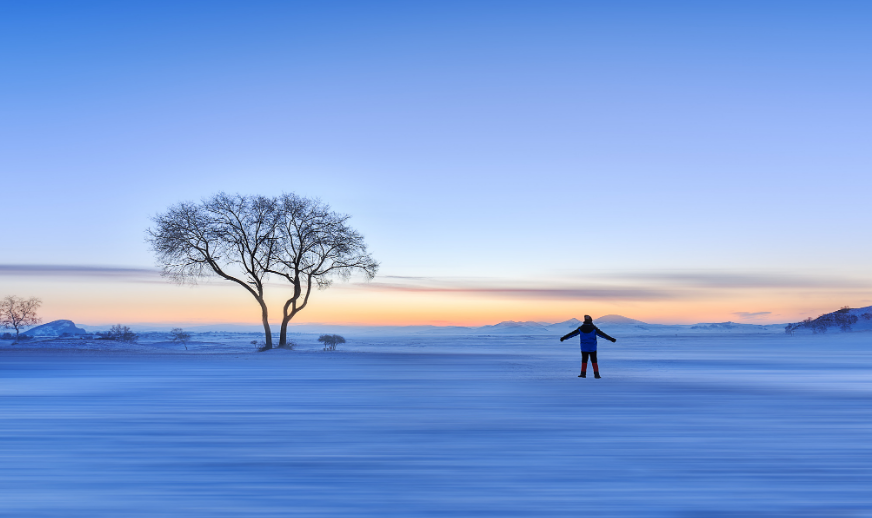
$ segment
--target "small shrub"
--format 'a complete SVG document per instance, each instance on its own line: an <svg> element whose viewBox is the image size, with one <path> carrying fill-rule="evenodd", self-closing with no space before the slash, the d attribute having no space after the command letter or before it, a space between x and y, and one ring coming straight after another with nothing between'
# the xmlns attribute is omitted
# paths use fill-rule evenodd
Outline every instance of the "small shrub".
<svg viewBox="0 0 872 518"><path fill-rule="evenodd" d="M263 340L257 341L259 340L252 340L250 343L255 347L257 351L262 352L266 351L271 349L267 347L266 342Z"/></svg>
<svg viewBox="0 0 872 518"><path fill-rule="evenodd" d="M281 344L277 345L276 348L278 348L292 350L296 347L297 344L291 340L287 340L287 343L283 345Z"/></svg>
<svg viewBox="0 0 872 518"><path fill-rule="evenodd" d="M318 339L318 341L324 344L323 350L335 350L337 344L347 343L346 341L342 336L333 334L334 335L327 334L321 335Z"/></svg>
<svg viewBox="0 0 872 518"><path fill-rule="evenodd" d="M108 332L101 333L97 332L98 340L112 340L127 343L134 343L138 337L138 335L132 332L129 327L118 324L119 325L112 326Z"/></svg>

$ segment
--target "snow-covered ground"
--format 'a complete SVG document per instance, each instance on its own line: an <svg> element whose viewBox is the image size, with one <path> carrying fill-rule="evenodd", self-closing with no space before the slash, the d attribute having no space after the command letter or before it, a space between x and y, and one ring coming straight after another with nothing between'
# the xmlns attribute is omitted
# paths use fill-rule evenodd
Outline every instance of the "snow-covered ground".
<svg viewBox="0 0 872 518"><path fill-rule="evenodd" d="M614 332L619 342L600 345L601 380L578 378L578 345L543 336L351 338L335 352L323 352L311 336L300 336L298 349L256 353L244 337L191 344L189 353L175 343L151 342L131 347L77 342L0 343L0 517L184 516L188 517L389 516L872 517L872 332L792 336L782 334L721 334L626 337Z"/></svg>

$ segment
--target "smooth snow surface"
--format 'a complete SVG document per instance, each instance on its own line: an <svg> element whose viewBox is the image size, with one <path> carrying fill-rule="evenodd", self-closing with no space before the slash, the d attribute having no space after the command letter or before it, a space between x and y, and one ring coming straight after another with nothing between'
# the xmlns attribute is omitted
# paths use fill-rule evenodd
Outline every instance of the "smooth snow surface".
<svg viewBox="0 0 872 518"><path fill-rule="evenodd" d="M246 349L209 354L143 347L131 352L29 349L4 344L0 356L0 517L131 517L442 516L751 517L871 517L872 508L872 333L837 333L820 336L708 336L626 338L600 347L601 380L578 378L579 346L541 337L393 338L350 341L334 353L307 348L256 353Z"/></svg>

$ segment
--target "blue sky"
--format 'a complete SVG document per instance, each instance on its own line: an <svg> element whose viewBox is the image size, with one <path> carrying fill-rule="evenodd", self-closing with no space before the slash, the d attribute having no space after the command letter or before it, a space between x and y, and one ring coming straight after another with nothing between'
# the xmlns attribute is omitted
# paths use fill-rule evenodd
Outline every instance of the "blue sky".
<svg viewBox="0 0 872 518"><path fill-rule="evenodd" d="M383 266L378 286L334 288L311 318L327 321L392 321L389 313L377 318L350 310L362 300L378 300L385 308L410 307L401 322L464 322L496 318L543 319L612 312L665 321L741 319L741 314L766 313L779 322L844 305L872 305L868 227L872 124L872 5L865 2L227 2L30 2L0 6L0 168L3 172L3 214L15 224L5 234L0 265L63 265L64 276L0 268L6 291L43 297L46 314L62 318L76 306L73 285L114 293L116 305L130 304L132 321L145 310L127 298L188 297L193 309L201 296L170 286L144 297L136 280L91 283L80 267L151 268L154 262L143 237L151 216L180 200L195 200L219 191L268 194L290 191L321 198L352 217ZM628 299L620 294L641 287L660 293L682 291L682 297ZM406 298L432 292L433 286L447 287L440 308ZM614 296L562 296L566 289L613 290ZM531 289L498 296L490 289ZM192 309L186 320L209 319ZM101 320L97 308L80 318Z"/></svg>

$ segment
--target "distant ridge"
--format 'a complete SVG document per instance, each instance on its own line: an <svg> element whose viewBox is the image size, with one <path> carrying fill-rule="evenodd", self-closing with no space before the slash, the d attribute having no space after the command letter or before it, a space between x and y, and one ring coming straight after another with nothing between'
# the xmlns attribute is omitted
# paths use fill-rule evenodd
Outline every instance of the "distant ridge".
<svg viewBox="0 0 872 518"><path fill-rule="evenodd" d="M624 324L647 325L647 323L619 315L610 314L598 318L594 320L594 323L599 324Z"/></svg>

